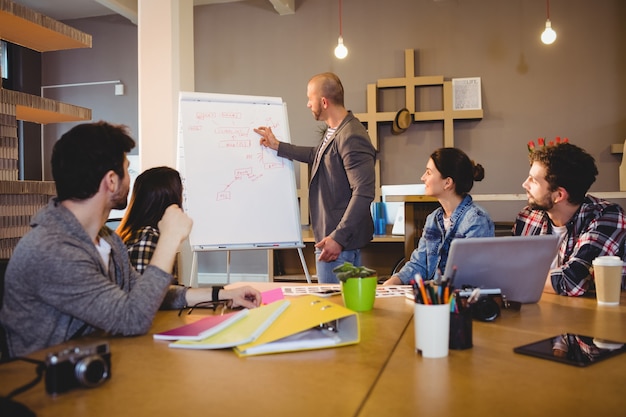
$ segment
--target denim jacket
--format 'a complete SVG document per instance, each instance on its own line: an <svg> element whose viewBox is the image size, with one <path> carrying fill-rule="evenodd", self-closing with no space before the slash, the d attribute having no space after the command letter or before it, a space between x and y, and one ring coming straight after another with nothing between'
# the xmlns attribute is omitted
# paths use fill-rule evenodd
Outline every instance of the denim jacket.
<svg viewBox="0 0 626 417"><path fill-rule="evenodd" d="M473 203L472 197L468 194L463 199L451 216L451 225L448 231L444 230L444 210L440 207L427 216L422 235L418 243L418 247L411 253L411 258L397 274L403 284L409 284L418 272L425 279L434 279L437 269L444 273L451 241L455 238L478 237L494 237L494 223L485 209Z"/></svg>

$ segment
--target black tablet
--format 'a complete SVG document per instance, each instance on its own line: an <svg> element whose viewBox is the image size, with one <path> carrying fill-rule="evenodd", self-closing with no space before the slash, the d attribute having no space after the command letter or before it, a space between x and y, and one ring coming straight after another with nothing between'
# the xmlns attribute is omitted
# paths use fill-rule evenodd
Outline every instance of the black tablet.
<svg viewBox="0 0 626 417"><path fill-rule="evenodd" d="M514 352L528 355L576 366L584 367L619 354L626 351L626 343L613 341L581 335L569 333L565 333L559 335L514 348Z"/></svg>

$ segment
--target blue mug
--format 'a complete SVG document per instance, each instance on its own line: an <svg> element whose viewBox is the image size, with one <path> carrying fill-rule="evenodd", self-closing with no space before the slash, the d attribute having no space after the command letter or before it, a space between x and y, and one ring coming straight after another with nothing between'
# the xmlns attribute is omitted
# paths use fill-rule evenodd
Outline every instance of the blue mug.
<svg viewBox="0 0 626 417"><path fill-rule="evenodd" d="M375 202L373 209L374 233L376 235L386 235L386 224L387 226L385 203L383 202Z"/></svg>

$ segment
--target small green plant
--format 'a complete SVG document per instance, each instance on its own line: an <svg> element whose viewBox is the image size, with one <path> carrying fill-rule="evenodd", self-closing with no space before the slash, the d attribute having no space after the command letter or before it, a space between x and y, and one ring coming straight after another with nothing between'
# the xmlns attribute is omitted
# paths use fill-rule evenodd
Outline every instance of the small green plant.
<svg viewBox="0 0 626 417"><path fill-rule="evenodd" d="M333 271L341 282L346 282L350 278L363 278L367 277L378 276L375 270L362 266L357 267L349 262L344 262L344 264L333 269Z"/></svg>

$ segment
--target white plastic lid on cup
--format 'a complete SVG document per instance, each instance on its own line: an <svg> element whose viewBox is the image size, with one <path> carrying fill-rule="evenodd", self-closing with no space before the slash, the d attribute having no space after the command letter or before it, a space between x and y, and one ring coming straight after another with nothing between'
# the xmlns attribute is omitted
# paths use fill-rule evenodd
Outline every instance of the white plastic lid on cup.
<svg viewBox="0 0 626 417"><path fill-rule="evenodd" d="M592 262L593 266L623 266L624 264L623 260L620 257L616 256L600 256L595 258Z"/></svg>

